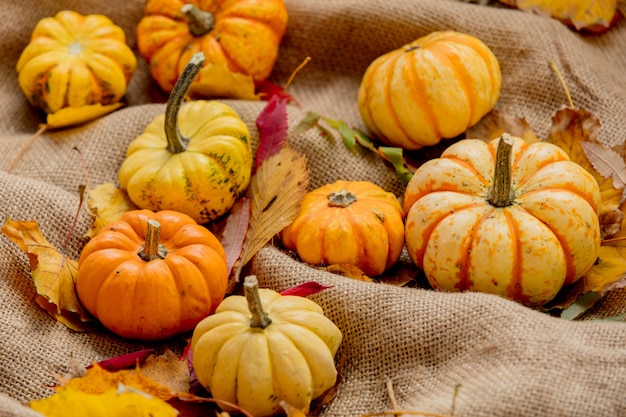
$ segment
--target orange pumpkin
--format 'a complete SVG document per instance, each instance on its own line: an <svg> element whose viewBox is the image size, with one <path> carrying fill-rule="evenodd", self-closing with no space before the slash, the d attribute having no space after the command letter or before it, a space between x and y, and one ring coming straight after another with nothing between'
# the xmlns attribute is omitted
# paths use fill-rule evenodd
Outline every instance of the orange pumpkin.
<svg viewBox="0 0 626 417"><path fill-rule="evenodd" d="M337 181L307 193L301 204L301 209L296 219L280 233L283 245L288 249L296 252L304 262L319 265L345 264L357 266L364 274L371 276L379 275L398 261L404 245L404 213L400 204L395 195L368 181Z"/></svg>
<svg viewBox="0 0 626 417"><path fill-rule="evenodd" d="M170 93L177 79L192 56L198 52L204 52L206 59L205 66L209 64L223 64L232 72L251 76L256 81L265 80L270 74L277 58L279 45L286 28L288 16L283 0L210 0L148 0L145 9L144 16L139 23L137 30L137 41L140 54L149 63L152 76L166 93Z"/></svg>
<svg viewBox="0 0 626 417"><path fill-rule="evenodd" d="M365 126L382 141L391 145L413 150L439 143L444 138L456 137L475 124L493 108L499 96L501 87L501 75L498 60L488 47L479 39L467 34L451 31L443 31L430 34L379 57L370 64L362 79L358 95L358 108Z"/></svg>
<svg viewBox="0 0 626 417"><path fill-rule="evenodd" d="M213 312L225 296L228 283L228 276L225 252L217 238L206 228L197 224L192 218L179 212L164 210L156 213L148 210L134 210L124 214L120 219L109 224L86 244L79 259L76 286L79 299L86 309L111 331L125 338L145 340L160 340L191 330L204 318Z"/></svg>
<svg viewBox="0 0 626 417"><path fill-rule="evenodd" d="M405 235L408 252L417 266L421 268L434 288L452 291L470 290L496 294L533 306L542 305L553 299L561 288L578 280L596 261L600 245L600 229L597 213L600 202L599 186L591 174L570 159L562 149L549 143L539 142L528 145L523 139L506 135L488 143L474 139L462 140L447 148L439 158L433 159L420 166L407 186L404 203L407 214Z"/></svg>

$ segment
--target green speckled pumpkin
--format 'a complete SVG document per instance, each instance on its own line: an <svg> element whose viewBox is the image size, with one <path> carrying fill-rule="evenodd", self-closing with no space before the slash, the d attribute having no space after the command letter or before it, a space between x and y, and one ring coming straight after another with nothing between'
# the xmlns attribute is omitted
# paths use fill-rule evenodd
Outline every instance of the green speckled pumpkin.
<svg viewBox="0 0 626 417"><path fill-rule="evenodd" d="M203 53L198 53L190 61L171 94L168 101L165 114L159 115L148 125L143 133L132 141L127 149L126 158L119 171L119 183L135 204L141 208L156 211L168 209L185 213L201 224L214 220L228 211L247 187L250 181L252 166L252 153L250 145L250 132L246 125L232 108L218 101L208 101L200 100L182 103L187 92L204 59Z"/></svg>

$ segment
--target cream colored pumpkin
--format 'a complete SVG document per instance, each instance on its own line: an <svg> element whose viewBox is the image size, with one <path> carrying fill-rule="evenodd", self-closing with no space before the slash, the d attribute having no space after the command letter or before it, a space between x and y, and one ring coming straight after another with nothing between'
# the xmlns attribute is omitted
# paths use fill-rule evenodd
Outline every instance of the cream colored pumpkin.
<svg viewBox="0 0 626 417"><path fill-rule="evenodd" d="M488 143L473 139L462 140L447 148L440 157L427 162L419 168L407 186L404 203L407 214L405 230L406 246L415 264L423 270L434 288L452 291L472 290L496 294L530 305L542 305L554 298L561 288L578 280L595 262L600 246L600 231L597 212L600 202L599 186L590 173L572 161L562 149L549 143L527 144L524 140L506 135L501 139Z"/></svg>

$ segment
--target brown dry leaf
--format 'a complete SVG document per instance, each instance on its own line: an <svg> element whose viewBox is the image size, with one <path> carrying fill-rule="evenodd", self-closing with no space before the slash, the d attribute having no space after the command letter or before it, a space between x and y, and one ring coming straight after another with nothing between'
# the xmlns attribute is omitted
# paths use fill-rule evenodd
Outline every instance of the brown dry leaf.
<svg viewBox="0 0 626 417"><path fill-rule="evenodd" d="M141 373L145 376L158 383L169 388L172 393L187 393L190 389L190 377L187 358L181 358L167 348L161 355L149 355L141 367Z"/></svg>
<svg viewBox="0 0 626 417"><path fill-rule="evenodd" d="M596 33L602 33L609 29L617 17L617 12L618 0L604 0L600 1L596 0L500 0L500 2L525 11L532 12L549 16L575 28L577 30L584 30Z"/></svg>
<svg viewBox="0 0 626 417"><path fill-rule="evenodd" d="M599 210L599 215L603 238L614 235L616 231L616 225L621 223L620 219L622 215L619 208L623 199L623 187L615 187L611 170L611 163L618 170L617 177L624 178L623 167L616 162L614 157L606 157L598 150L602 148L597 139L597 134L600 128L600 123L597 118L590 113L582 109L573 109L569 107L563 107L556 112L552 120L553 124L548 137L546 141L557 145L567 153L572 161L576 162L593 175L600 187L601 197L601 206ZM608 176L603 176L594 165L593 160L598 164L601 160L614 162L602 165L602 172ZM585 150L585 146L589 149L593 146L595 154L590 161ZM613 152L607 148L607 153ZM597 144L598 146L588 144Z"/></svg>
<svg viewBox="0 0 626 417"><path fill-rule="evenodd" d="M327 271L333 273L349 278L361 281L373 282L372 278L364 274L361 269L354 265L348 264L334 264L321 268Z"/></svg>
<svg viewBox="0 0 626 417"><path fill-rule="evenodd" d="M467 130L464 135L468 138L477 138L487 142L501 137L503 133L508 133L514 136L523 138L528 144L541 141L537 137L527 121L523 118L513 116L494 110L482 118L480 122Z"/></svg>
<svg viewBox="0 0 626 417"><path fill-rule="evenodd" d="M15 221L7 218L1 229L2 233L17 245L29 258L31 273L37 292L36 302L53 317L71 329L77 331L85 331L91 329L92 319L79 302L75 289L75 281L77 270L77 261L69 259L66 255L55 248L45 239L36 221Z"/></svg>
<svg viewBox="0 0 626 417"><path fill-rule="evenodd" d="M225 64L206 63L200 70L196 80L191 86L189 91L189 95L197 98L213 98L217 97L238 99L256 101L260 100L260 95L255 93L255 83L251 76L233 72L228 69Z"/></svg>
<svg viewBox="0 0 626 417"><path fill-rule="evenodd" d="M306 157L286 144L279 152L265 160L253 176L246 196L251 199L250 223L243 246L239 264L235 276L235 281L239 278L241 270L260 249L270 241L273 237L294 220L299 210L301 202L308 189L309 179L309 174Z"/></svg>
<svg viewBox="0 0 626 417"><path fill-rule="evenodd" d="M113 183L103 183L88 191L87 205L94 218L91 228L86 235L90 238L96 235L105 226L111 222L119 219L126 212L137 209L137 207L130 199L124 190L119 189Z"/></svg>

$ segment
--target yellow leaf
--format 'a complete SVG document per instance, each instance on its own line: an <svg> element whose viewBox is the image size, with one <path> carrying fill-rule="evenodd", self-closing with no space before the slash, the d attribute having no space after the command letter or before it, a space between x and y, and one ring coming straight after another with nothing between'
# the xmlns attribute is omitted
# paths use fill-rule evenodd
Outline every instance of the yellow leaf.
<svg viewBox="0 0 626 417"><path fill-rule="evenodd" d="M164 353L160 355L149 355L141 367L141 373L151 380L169 388L170 391L176 394L189 392L190 388L190 377L187 359L182 359L167 348Z"/></svg>
<svg viewBox="0 0 626 417"><path fill-rule="evenodd" d="M200 70L196 79L192 84L189 91L190 96L206 98L213 98L217 97L238 99L255 101L260 100L260 95L255 94L255 83L251 76L238 73L232 72L223 64L206 63Z"/></svg>
<svg viewBox="0 0 626 417"><path fill-rule="evenodd" d="M130 199L124 190L119 189L113 183L103 183L88 192L88 198L87 203L90 210L95 217L91 228L86 235L91 238L97 234L102 228L111 222L117 220L126 212L137 209L137 207Z"/></svg>
<svg viewBox="0 0 626 417"><path fill-rule="evenodd" d="M334 264L323 268L321 268L329 272L344 276L345 277L361 281L372 282L374 281L371 278L363 273L357 266L348 264Z"/></svg>
<svg viewBox="0 0 626 417"><path fill-rule="evenodd" d="M152 397L142 392L120 385L119 387L111 388L100 394L93 394L84 392L71 386L66 386L50 397L30 402L31 408L47 417L65 417L69 416L76 417L174 417L178 415L178 411L163 400Z"/></svg>
<svg viewBox="0 0 626 417"><path fill-rule="evenodd" d="M97 104L78 107L69 107L63 108L54 113L49 113L47 116L47 126L50 128L62 128L82 124L96 119L114 111L121 107L124 104L120 102L108 105Z"/></svg>
<svg viewBox="0 0 626 417"><path fill-rule="evenodd" d="M37 290L37 303L44 308L55 318L70 328L77 331L84 331L91 328L88 322L92 320L80 303L75 290L75 281L77 270L77 261L70 259L51 245L45 238L40 230L37 221L15 221L7 218L1 229L2 233L17 245L27 255L30 262L31 274Z"/></svg>
<svg viewBox="0 0 626 417"><path fill-rule="evenodd" d="M596 0L501 0L501 2L526 11L533 12L546 15L572 26L577 30L585 29L593 32L600 33L606 31L614 20L617 12L618 0L604 0L600 1Z"/></svg>

